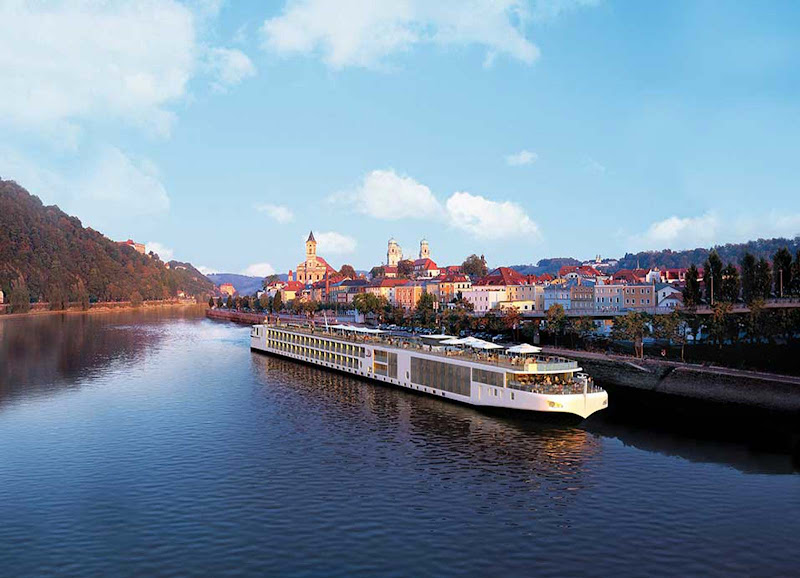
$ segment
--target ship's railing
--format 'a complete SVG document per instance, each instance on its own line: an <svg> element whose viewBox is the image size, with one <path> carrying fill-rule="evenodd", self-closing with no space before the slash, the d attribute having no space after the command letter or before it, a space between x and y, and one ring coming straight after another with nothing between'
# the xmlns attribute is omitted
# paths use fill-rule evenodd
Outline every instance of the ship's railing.
<svg viewBox="0 0 800 578"><path fill-rule="evenodd" d="M604 392L604 389L595 385L592 379L588 378L575 378L556 383L544 381L524 383L512 380L507 380L507 387L513 389L533 393L549 395L572 395L598 393Z"/></svg>
<svg viewBox="0 0 800 578"><path fill-rule="evenodd" d="M350 343L381 345L402 349L411 350L440 357L480 363L517 371L554 372L556 371L569 372L578 370L577 362L559 356L537 355L513 356L500 353L482 352L436 346L423 343L414 337L406 336L395 336L384 334L369 334L337 333L318 327L313 328L306 326L284 325L271 326L271 328L279 329L337 340Z"/></svg>

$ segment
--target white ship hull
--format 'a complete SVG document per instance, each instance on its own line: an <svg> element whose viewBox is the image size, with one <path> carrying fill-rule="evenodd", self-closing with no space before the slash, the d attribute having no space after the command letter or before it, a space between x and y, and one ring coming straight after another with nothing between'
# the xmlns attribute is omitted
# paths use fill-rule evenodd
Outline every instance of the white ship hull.
<svg viewBox="0 0 800 578"><path fill-rule="evenodd" d="M359 342L353 343L332 336L314 334L311 338L313 345L306 334L292 332L291 328L256 325L251 330L251 349L347 373L364 378L475 406L537 412L571 414L585 418L595 412L607 408L608 394L602 390L586 391L582 393L537 393L508 387L505 378L490 385L476 380L476 376L504 374L504 370L492 364L456 359L412 349L388 346L382 343ZM446 385L437 388L421 382L427 381L421 375L420 366L430 367L434 364L437 369L455 377L446 381Z"/></svg>

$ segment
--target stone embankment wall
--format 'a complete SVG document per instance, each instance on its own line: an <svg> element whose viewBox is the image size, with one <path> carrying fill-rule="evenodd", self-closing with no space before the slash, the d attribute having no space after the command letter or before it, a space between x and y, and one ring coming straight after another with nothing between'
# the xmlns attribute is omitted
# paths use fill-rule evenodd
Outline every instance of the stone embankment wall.
<svg viewBox="0 0 800 578"><path fill-rule="evenodd" d="M609 393L632 394L636 392L645 392L669 396L686 401L695 400L709 403L745 407L772 412L800 414L800 377L695 365L652 359L641 360L629 357L568 350L547 349L547 351L577 360L586 372L592 376L597 383L607 388Z"/></svg>

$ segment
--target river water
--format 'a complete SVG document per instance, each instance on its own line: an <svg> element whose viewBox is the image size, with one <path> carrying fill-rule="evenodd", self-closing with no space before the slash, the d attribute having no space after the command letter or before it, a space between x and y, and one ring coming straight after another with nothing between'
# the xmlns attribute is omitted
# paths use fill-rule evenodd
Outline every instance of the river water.
<svg viewBox="0 0 800 578"><path fill-rule="evenodd" d="M580 426L542 424L533 419L499 416L250 352L248 328L204 319L198 312L160 311L0 319L0 575L326 575L685 575L690 574L787 575L800 573L800 479L787 456L754 453L744 447L613 423L600 413Z"/></svg>

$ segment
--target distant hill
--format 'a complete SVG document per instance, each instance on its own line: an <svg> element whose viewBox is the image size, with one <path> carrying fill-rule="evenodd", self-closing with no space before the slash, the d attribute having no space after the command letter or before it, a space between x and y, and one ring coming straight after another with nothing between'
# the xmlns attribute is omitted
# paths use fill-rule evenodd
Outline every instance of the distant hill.
<svg viewBox="0 0 800 578"><path fill-rule="evenodd" d="M237 292L243 295L253 295L262 288L263 278L238 274L226 273L216 273L206 275L214 284L218 286L225 283L231 283ZM285 281L287 278L287 274L279 274L278 278Z"/></svg>
<svg viewBox="0 0 800 578"><path fill-rule="evenodd" d="M539 260L536 265L513 265L511 268L525 275L541 275L547 273L555 276L563 266L574 265L579 265L583 262L570 257L552 258Z"/></svg>
<svg viewBox="0 0 800 578"><path fill-rule="evenodd" d="M628 253L619 260L617 269L650 268L657 266L664 268L687 268L693 263L701 268L711 250L707 248L696 248L691 250L677 251L667 250L632 253ZM738 264L746 252L753 254L757 259L763 257L769 261L779 248L787 247L793 255L800 249L800 236L793 239L780 238L760 239L744 243L720 245L712 248L717 250L724 263L732 262Z"/></svg>
<svg viewBox="0 0 800 578"><path fill-rule="evenodd" d="M68 215L55 206L44 206L39 198L29 193L15 182L0 180L0 289L9 294L12 281L23 278L33 299L49 300L52 295L66 296L69 300L78 300L87 293L90 300L111 301L122 301L130 299L132 293L137 292L145 299L173 298L179 290L189 295L206 295L214 292L214 285L189 263L172 262L169 269L159 258L141 254L131 247L118 244L93 229L83 227L79 218Z"/></svg>

